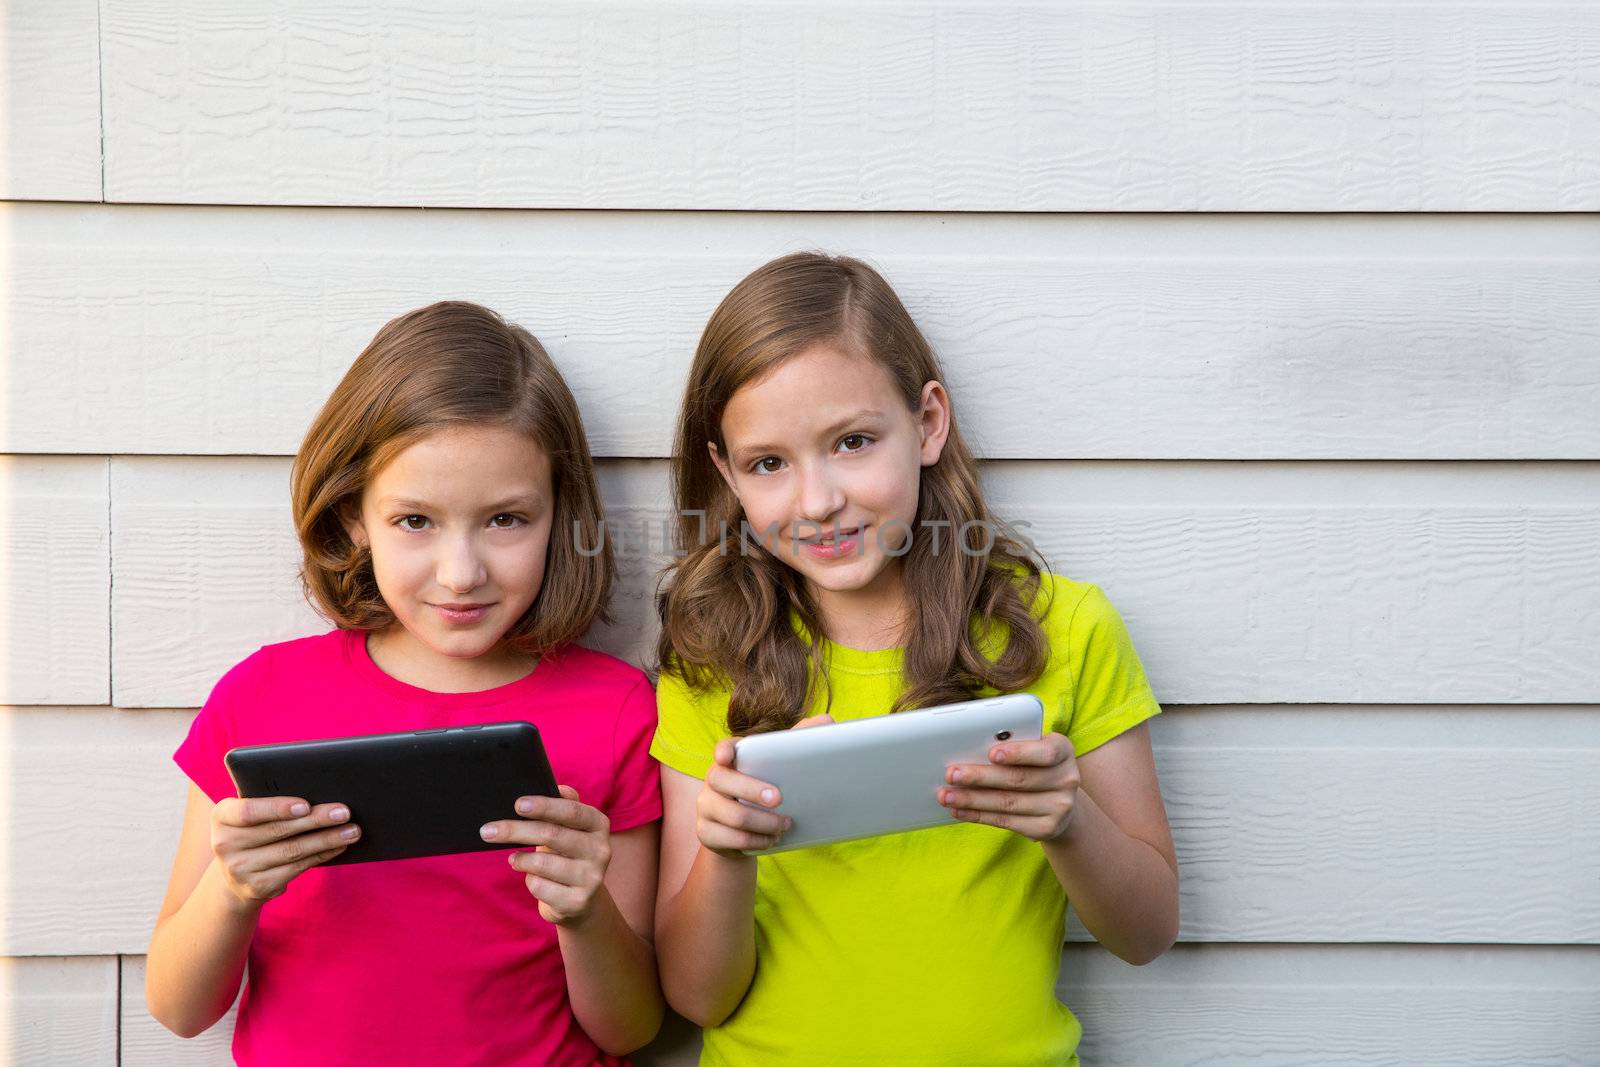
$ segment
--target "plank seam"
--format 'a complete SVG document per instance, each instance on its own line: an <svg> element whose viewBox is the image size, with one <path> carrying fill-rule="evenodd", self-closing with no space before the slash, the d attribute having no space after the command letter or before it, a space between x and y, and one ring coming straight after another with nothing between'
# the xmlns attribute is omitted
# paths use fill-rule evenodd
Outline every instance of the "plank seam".
<svg viewBox="0 0 1600 1067"><path fill-rule="evenodd" d="M100 203L106 203L106 104L104 75L105 61L103 22L103 12L104 0L97 0L97 81L99 104L99 136L98 151L100 178Z"/></svg>
<svg viewBox="0 0 1600 1067"><path fill-rule="evenodd" d="M107 703L114 707L116 703L115 678L115 637L116 633L114 588L116 577L114 554L115 537L113 527L114 519L112 466L113 457L107 455L105 475L107 518L106 534L107 568L106 596L107 618L107 686L106 695Z"/></svg>

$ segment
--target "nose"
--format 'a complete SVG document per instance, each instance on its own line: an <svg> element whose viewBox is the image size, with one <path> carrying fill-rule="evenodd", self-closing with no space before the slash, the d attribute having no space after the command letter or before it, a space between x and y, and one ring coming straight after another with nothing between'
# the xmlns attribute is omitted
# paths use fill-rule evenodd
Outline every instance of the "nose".
<svg viewBox="0 0 1600 1067"><path fill-rule="evenodd" d="M831 465L826 462L814 462L803 466L801 472L797 518L803 522L821 527L841 510L845 502L844 494L835 477Z"/></svg>
<svg viewBox="0 0 1600 1067"><path fill-rule="evenodd" d="M475 537L467 533L461 533L441 539L436 568L436 581L443 587L454 593L465 594L483 585L487 579L487 572Z"/></svg>

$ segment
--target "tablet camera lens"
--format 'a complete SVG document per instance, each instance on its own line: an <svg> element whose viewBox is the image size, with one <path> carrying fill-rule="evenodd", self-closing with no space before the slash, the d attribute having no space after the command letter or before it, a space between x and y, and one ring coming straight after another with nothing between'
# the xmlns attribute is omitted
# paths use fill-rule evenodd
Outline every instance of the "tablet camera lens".
<svg viewBox="0 0 1600 1067"><path fill-rule="evenodd" d="M1011 731L1000 731L995 735L997 740L1002 741L1008 740L1011 736Z"/></svg>

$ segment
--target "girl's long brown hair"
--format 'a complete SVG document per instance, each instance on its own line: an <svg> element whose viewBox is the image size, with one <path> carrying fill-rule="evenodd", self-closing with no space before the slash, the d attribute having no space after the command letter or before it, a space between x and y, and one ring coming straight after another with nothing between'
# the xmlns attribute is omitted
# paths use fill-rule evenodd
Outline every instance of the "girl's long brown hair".
<svg viewBox="0 0 1600 1067"><path fill-rule="evenodd" d="M727 725L735 736L788 728L813 704L817 684L826 685L818 611L798 573L741 532L742 509L709 457L707 441L727 452L721 429L722 416L735 391L802 351L825 342L881 364L910 410L919 413L924 385L944 378L933 352L885 278L859 259L801 252L766 263L736 285L710 318L697 348L677 429L672 465L678 556L668 568L656 601L662 624L657 658L694 687L731 686ZM901 559L912 609L904 637L906 686L893 711L971 698L986 687L1003 692L1025 688L1041 675L1047 654L1046 640L1032 607L1041 583L1042 562L1026 541L993 518L983 498L974 461L952 415L940 461L922 470L912 548ZM995 533L986 555L980 542L958 551L953 541L970 522ZM798 616L807 638L790 625L791 610ZM942 539L936 548L931 524L941 524Z"/></svg>
<svg viewBox="0 0 1600 1067"><path fill-rule="evenodd" d="M557 367L535 337L488 309L468 302L443 301L404 314L384 325L341 380L311 426L295 458L291 480L293 515L303 552L301 576L306 595L319 612L342 629L375 630L396 620L377 588L369 550L350 539L341 517L357 509L370 478L403 450L432 432L455 426L500 425L526 434L548 455L551 466L554 510L544 579L538 597L503 639L525 652L539 655L580 637L606 613L615 570L611 545L601 534L603 518L591 455L576 403ZM598 545L599 551L580 551L578 545Z"/></svg>

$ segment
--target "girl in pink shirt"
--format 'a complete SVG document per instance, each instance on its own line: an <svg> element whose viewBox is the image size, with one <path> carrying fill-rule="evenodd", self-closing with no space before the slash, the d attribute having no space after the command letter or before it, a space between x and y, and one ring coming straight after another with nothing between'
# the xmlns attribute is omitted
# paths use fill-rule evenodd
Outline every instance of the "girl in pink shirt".
<svg viewBox="0 0 1600 1067"><path fill-rule="evenodd" d="M308 597L338 628L324 635L263 647L226 673L174 757L193 782L173 873L149 949L146 997L153 1016L184 1037L203 1032L227 1012L249 967L236 1022L233 1055L245 1067L400 1064L609 1065L654 1037L663 1014L651 938L660 804L657 767L647 752L656 720L653 690L641 671L574 643L605 610L614 572L587 442L572 395L535 338L476 304L438 303L390 321L356 361L312 425L293 465L292 494ZM525 848L386 862L319 867L361 835L345 807L289 797L237 799L222 759L234 746L512 720L533 721L543 737L563 798L527 797L480 831L485 839Z"/></svg>

